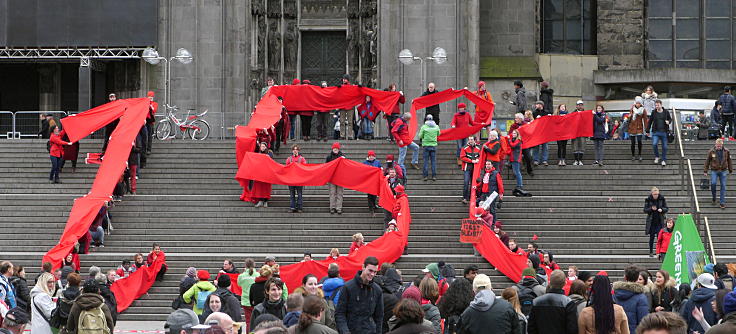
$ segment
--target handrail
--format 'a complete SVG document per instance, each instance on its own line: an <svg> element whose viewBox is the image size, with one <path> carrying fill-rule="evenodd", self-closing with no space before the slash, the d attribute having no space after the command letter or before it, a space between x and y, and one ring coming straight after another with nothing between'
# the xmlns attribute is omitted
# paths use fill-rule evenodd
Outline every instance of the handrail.
<svg viewBox="0 0 736 334"><path fill-rule="evenodd" d="M704 220L706 229L706 232L708 240L708 244L710 245L711 257L711 261L714 263L718 263L716 257L714 249L710 230L709 221L707 217L708 216L703 216Z"/></svg>
<svg viewBox="0 0 736 334"><path fill-rule="evenodd" d="M679 147L680 155L679 163L678 164L679 172L681 180L680 179L681 191L685 193L688 191L686 184L684 166L685 156L683 146L680 123L679 124L679 119L676 108L673 107L672 110L673 115L672 115L674 123L673 127L675 128L676 140Z"/></svg>

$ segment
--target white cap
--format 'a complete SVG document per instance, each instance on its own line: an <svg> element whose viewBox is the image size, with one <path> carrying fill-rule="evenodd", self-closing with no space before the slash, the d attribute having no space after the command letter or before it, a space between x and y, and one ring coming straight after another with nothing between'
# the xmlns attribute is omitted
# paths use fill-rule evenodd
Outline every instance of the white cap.
<svg viewBox="0 0 736 334"><path fill-rule="evenodd" d="M718 289L718 288L714 283L715 279L713 275L708 273L704 273L699 275L697 279L697 283L706 288L713 289Z"/></svg>
<svg viewBox="0 0 736 334"><path fill-rule="evenodd" d="M580 100L579 100L575 103L578 104L584 104L584 101Z"/></svg>

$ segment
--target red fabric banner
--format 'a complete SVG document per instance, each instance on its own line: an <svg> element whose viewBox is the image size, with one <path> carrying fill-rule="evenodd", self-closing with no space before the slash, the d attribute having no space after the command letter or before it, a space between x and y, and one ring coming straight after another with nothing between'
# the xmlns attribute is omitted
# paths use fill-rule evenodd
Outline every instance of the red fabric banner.
<svg viewBox="0 0 736 334"><path fill-rule="evenodd" d="M165 263L165 255L162 251L153 263L139 268L127 277L118 280L113 283L110 288L115 296L117 303L117 312L122 312L128 308L136 299L147 293L150 288L153 284L157 275L161 268Z"/></svg>
<svg viewBox="0 0 736 334"><path fill-rule="evenodd" d="M536 119L532 122L520 127L519 130L522 140L522 147L527 148L554 141L572 139L582 137L593 137L593 114L591 110L574 112L561 116L544 116Z"/></svg>
<svg viewBox="0 0 736 334"><path fill-rule="evenodd" d="M144 124L150 101L146 98L119 100L120 102L109 103L107 108L95 108L93 113L84 112L72 117L65 118L62 122L71 141L76 141L100 128L120 116L120 122L111 136L104 159L99 168L90 192L86 195L75 200L64 230L58 244L46 253L43 258L43 262L51 262L54 268L60 267L63 259L71 250L79 238L86 233L102 205L111 198L113 189L126 166L129 154L136 136ZM71 118L70 122L65 120Z"/></svg>
<svg viewBox="0 0 736 334"><path fill-rule="evenodd" d="M469 137L469 136L478 132L485 126L491 123L495 107L494 104L485 100L466 89L457 90L451 89L417 98L413 100L410 111L412 118L410 122L409 133L413 139L418 128L418 120L415 111L421 109L448 101L456 99L462 95L467 98L482 110L487 113L487 118L480 123L470 127L460 128L453 128L442 130L437 140L441 141L456 140Z"/></svg>
<svg viewBox="0 0 736 334"><path fill-rule="evenodd" d="M365 96L371 96L372 103L378 110L390 112L397 103L400 97L400 92L390 92L352 85L344 85L340 87L321 87L310 85L284 85L271 87L265 97L270 93L275 97L282 96L284 106L291 111L328 111L338 109L350 109L357 105L365 103ZM250 122L248 126L254 125Z"/></svg>
<svg viewBox="0 0 736 334"><path fill-rule="evenodd" d="M474 244L475 249L498 270L509 278L514 282L519 282L521 278L521 273L523 269L527 267L527 257L524 255L519 255L511 252L489 227L483 225L483 231L481 234L481 242Z"/></svg>

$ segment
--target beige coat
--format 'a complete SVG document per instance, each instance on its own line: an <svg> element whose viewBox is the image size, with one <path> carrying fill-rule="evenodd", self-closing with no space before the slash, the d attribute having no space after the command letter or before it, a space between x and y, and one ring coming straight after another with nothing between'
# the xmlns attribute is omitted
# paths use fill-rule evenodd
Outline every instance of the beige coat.
<svg viewBox="0 0 736 334"><path fill-rule="evenodd" d="M578 317L578 322L579 334L597 334L595 326L595 314L592 307L585 307ZM620 334L630 334L628 324L628 320L623 308L620 305L614 304L615 330L611 333Z"/></svg>

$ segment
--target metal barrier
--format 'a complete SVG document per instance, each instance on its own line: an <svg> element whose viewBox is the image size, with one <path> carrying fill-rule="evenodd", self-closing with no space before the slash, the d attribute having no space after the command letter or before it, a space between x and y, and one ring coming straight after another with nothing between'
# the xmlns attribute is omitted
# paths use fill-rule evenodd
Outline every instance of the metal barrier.
<svg viewBox="0 0 736 334"><path fill-rule="evenodd" d="M38 138L40 134L42 121L43 119L42 115L47 114L54 115L54 119L59 126L60 122L60 119L67 116L67 113L63 111L16 111L13 116L13 138L17 139L24 138Z"/></svg>
<svg viewBox="0 0 736 334"><path fill-rule="evenodd" d="M10 111L0 111L0 136L4 136L8 139L13 139L15 135L14 126L14 114Z"/></svg>

